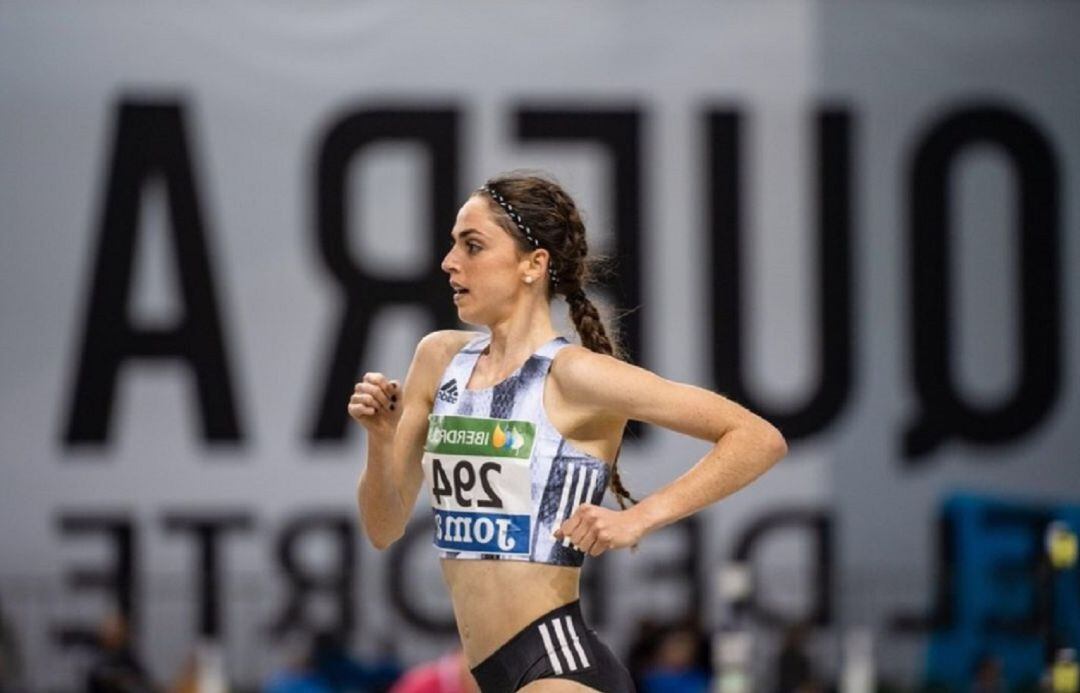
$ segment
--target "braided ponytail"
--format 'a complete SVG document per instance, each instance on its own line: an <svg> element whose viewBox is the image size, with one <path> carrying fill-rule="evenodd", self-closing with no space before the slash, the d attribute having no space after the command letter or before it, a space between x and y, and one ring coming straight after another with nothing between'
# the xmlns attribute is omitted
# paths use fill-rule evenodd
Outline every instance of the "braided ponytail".
<svg viewBox="0 0 1080 693"><path fill-rule="evenodd" d="M608 336L597 309L585 294L584 290L579 288L566 297L570 310L570 316L580 337L583 346L594 352L616 356L615 348ZM621 448L621 442L610 470L609 484L621 509L627 509L626 500L633 504L638 502L623 485L618 469L618 461Z"/></svg>
<svg viewBox="0 0 1080 693"><path fill-rule="evenodd" d="M515 172L491 178L473 194L484 194L489 200L497 223L518 241L520 250L527 253L541 247L550 254L547 288L549 298L557 294L563 295L569 306L569 313L583 346L594 352L625 359L617 340L610 337L597 309L586 295L584 289L599 261L589 257L583 220L574 202L558 183L546 176L523 172ZM621 508L626 509L626 501L637 503L623 485L617 467L621 443L610 471L609 484Z"/></svg>

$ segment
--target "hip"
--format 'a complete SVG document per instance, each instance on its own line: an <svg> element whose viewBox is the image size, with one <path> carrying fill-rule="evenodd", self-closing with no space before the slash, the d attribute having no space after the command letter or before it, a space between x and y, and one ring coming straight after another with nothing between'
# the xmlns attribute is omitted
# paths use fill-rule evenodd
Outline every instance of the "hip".
<svg viewBox="0 0 1080 693"><path fill-rule="evenodd" d="M579 598L580 569L522 561L466 560L442 559L441 566L453 606L455 618L465 654L471 667L489 656L521 630L544 614Z"/></svg>
<svg viewBox="0 0 1080 693"><path fill-rule="evenodd" d="M581 613L579 601L575 600L549 611L528 624L493 653L470 670L483 693L504 693L518 690L537 680L554 678L571 680L597 691L608 693L632 693L634 689L629 673L609 649L585 623Z"/></svg>

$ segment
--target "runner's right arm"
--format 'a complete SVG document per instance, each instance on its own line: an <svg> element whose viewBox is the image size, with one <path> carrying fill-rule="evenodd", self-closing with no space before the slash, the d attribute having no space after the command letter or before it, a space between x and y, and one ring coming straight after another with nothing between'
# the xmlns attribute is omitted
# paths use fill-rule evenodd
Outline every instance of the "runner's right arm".
<svg viewBox="0 0 1080 693"><path fill-rule="evenodd" d="M464 331L444 330L428 334L418 344L403 387L380 373L366 373L356 385L348 406L349 414L368 430L366 462L358 480L357 497L362 525L367 536L377 549L384 549L403 535L413 510L423 478L421 463L430 414L438 381L450 360L472 335Z"/></svg>

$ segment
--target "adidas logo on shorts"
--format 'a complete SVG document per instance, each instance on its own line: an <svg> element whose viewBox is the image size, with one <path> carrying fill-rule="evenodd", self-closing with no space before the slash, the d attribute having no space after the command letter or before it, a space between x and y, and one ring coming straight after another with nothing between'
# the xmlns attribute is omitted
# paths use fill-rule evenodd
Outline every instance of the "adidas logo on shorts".
<svg viewBox="0 0 1080 693"><path fill-rule="evenodd" d="M560 675L565 671L571 672L590 666L571 617L567 615L554 618L545 623L541 623L538 627L550 664L556 675Z"/></svg>
<svg viewBox="0 0 1080 693"><path fill-rule="evenodd" d="M452 379L440 387L437 393L437 398L451 404L456 403L458 396L458 389L456 383L456 379Z"/></svg>

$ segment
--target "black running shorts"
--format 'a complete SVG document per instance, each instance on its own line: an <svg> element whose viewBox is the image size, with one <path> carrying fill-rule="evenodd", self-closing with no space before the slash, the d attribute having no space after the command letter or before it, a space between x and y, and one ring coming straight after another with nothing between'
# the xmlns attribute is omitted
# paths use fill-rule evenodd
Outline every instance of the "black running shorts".
<svg viewBox="0 0 1080 693"><path fill-rule="evenodd" d="M629 672L583 621L579 600L549 611L514 636L494 653L474 668L472 673L483 693L511 693L538 679L553 678L569 679L604 693L633 693L634 689Z"/></svg>

